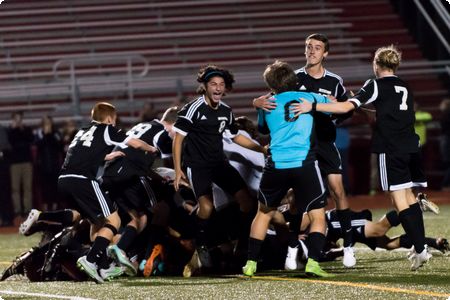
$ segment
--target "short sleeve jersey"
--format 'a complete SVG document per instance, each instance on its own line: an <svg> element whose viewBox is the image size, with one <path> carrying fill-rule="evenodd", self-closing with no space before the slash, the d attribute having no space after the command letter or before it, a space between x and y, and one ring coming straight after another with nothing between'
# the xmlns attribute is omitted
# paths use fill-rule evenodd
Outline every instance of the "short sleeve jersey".
<svg viewBox="0 0 450 300"><path fill-rule="evenodd" d="M323 77L317 79L309 75L304 67L295 71L298 79L298 87L299 91L303 91L316 93L328 96L330 95L335 97L340 102L347 101L346 91L341 77L325 69ZM336 128L331 115L321 113L321 112L314 113L315 123L315 128L317 135L317 140L325 142L334 142L336 138Z"/></svg>
<svg viewBox="0 0 450 300"><path fill-rule="evenodd" d="M92 122L90 125L79 130L69 146L67 154L61 171L61 175L76 175L83 176L89 179L95 179L99 168L103 166L105 157L114 147L119 145L125 148L125 145L128 140L125 133L115 128L114 126L95 122Z"/></svg>
<svg viewBox="0 0 450 300"><path fill-rule="evenodd" d="M419 138L414 129L415 115L414 111L413 96L407 84L402 80L396 76L389 76L367 81L363 87L353 98L349 100L359 106L365 104L372 103L376 109L376 120L372 138L372 152L377 153L414 153L419 151Z"/></svg>
<svg viewBox="0 0 450 300"><path fill-rule="evenodd" d="M156 157L156 155L131 147L126 147L125 149L116 149L124 152L125 156L117 159L107 165L105 172L105 176L114 176L123 173L123 174L146 175L153 164ZM125 133L130 138L137 138L158 149L161 158L168 158L172 156L172 140L162 124L159 120L152 120L154 121L138 123ZM123 170L127 168L130 170Z"/></svg>
<svg viewBox="0 0 450 300"><path fill-rule="evenodd" d="M274 95L277 106L274 110L267 112L262 110L258 110L258 128L267 126L270 132L271 141L269 149L270 153L269 158L269 163L273 163L276 169L282 169L300 167L306 163L315 161L315 154L314 147L315 143L314 126L314 120L311 114L302 114L297 118L289 111L289 107L294 103L300 103L299 99L303 98L310 102L327 103L330 101L325 96L313 93L301 92L286 92Z"/></svg>
<svg viewBox="0 0 450 300"><path fill-rule="evenodd" d="M233 137L238 131L231 108L220 100L217 109L210 107L206 101L203 95L196 100L192 101L184 106L178 114L177 120L174 126L174 130L178 133L186 136L183 151L183 164L188 167L193 167L214 166L222 163L225 158L223 148L222 135L226 129L229 136Z"/></svg>

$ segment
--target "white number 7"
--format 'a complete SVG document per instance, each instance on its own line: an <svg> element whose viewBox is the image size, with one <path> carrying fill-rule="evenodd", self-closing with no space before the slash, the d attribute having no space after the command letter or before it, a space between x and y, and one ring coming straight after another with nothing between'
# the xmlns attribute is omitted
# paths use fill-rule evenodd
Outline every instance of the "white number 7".
<svg viewBox="0 0 450 300"><path fill-rule="evenodd" d="M406 110L408 109L408 105L405 103L407 103L408 91L405 87L401 86L394 86L396 94L397 93L402 93L402 101L399 107L400 110Z"/></svg>

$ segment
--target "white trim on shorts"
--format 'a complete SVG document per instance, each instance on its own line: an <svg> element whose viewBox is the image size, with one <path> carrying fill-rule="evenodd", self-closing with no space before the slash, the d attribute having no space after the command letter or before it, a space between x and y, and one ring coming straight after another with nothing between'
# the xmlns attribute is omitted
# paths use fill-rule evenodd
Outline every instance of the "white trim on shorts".
<svg viewBox="0 0 450 300"><path fill-rule="evenodd" d="M192 179L192 169L189 167L187 167L187 176L192 190L196 199L198 199L196 194Z"/></svg>
<svg viewBox="0 0 450 300"><path fill-rule="evenodd" d="M379 153L378 156L379 170L379 174L381 186L383 191L389 191L389 185L387 176L386 159L386 154L384 153Z"/></svg>
<svg viewBox="0 0 450 300"><path fill-rule="evenodd" d="M319 180L320 185L322 193L317 197L310 202L306 207L304 212L301 213L308 212L309 205L310 207L315 201L319 199L324 195L325 191L325 189L321 174L320 169L318 165L318 161L316 159L314 162L314 166L316 171L317 177Z"/></svg>
<svg viewBox="0 0 450 300"><path fill-rule="evenodd" d="M104 196L97 181L93 180L91 180L91 183L98 200L99 203L103 213L104 217L109 217L107 216L111 215L111 211L109 209L108 205Z"/></svg>

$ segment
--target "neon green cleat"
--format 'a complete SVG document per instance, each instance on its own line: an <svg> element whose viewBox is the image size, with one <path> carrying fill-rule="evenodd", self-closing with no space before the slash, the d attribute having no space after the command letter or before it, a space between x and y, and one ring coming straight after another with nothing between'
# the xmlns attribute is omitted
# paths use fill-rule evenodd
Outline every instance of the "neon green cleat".
<svg viewBox="0 0 450 300"><path fill-rule="evenodd" d="M305 272L308 276L315 277L334 277L335 275L328 273L321 268L318 262L310 258L309 257L305 268Z"/></svg>
<svg viewBox="0 0 450 300"><path fill-rule="evenodd" d="M257 267L257 262L252 260L248 260L246 264L242 269L245 276L253 276L256 271Z"/></svg>

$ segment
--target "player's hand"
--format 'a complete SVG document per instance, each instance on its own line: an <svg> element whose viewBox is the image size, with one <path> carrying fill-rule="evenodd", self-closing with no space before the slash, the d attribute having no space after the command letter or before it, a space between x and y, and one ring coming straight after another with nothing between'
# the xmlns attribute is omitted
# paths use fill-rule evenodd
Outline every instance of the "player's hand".
<svg viewBox="0 0 450 300"><path fill-rule="evenodd" d="M326 97L332 102L338 102L337 98L332 95L327 95Z"/></svg>
<svg viewBox="0 0 450 300"><path fill-rule="evenodd" d="M158 152L158 149L155 147L150 145L148 146L150 147L146 148L146 152L150 153L154 153Z"/></svg>
<svg viewBox="0 0 450 300"><path fill-rule="evenodd" d="M271 93L268 93L268 94L261 96L257 98L253 99L253 106L258 109L258 108L263 110L269 112L277 107L277 104L275 103L275 99L273 98Z"/></svg>
<svg viewBox="0 0 450 300"><path fill-rule="evenodd" d="M186 176L182 170L180 168L179 170L175 170L175 174L174 185L175 190L177 191L180 189L180 185L183 185L189 187L189 185Z"/></svg>
<svg viewBox="0 0 450 300"><path fill-rule="evenodd" d="M106 161L110 161L122 156L126 156L124 155L126 154L121 151L114 151L110 153L105 156L104 160Z"/></svg>
<svg viewBox="0 0 450 300"><path fill-rule="evenodd" d="M311 111L312 109L312 103L303 98L300 98L301 103L295 103L291 104L289 109L291 113L294 113L294 118L299 116L301 114L307 113Z"/></svg>

